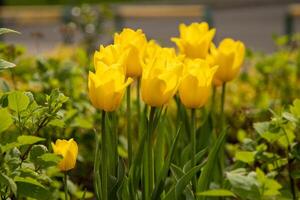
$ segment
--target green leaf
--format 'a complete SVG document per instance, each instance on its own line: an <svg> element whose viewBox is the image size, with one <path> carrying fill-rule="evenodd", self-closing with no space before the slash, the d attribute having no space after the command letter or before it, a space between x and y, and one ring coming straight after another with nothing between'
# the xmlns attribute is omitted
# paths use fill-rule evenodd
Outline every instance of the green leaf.
<svg viewBox="0 0 300 200"><path fill-rule="evenodd" d="M196 154L195 159L195 163L199 163L204 157L206 154L208 149L206 148L202 150ZM183 172L185 173L190 170L191 166L191 160L187 161L189 162L186 162L183 168Z"/></svg>
<svg viewBox="0 0 300 200"><path fill-rule="evenodd" d="M162 169L159 174L158 178L156 182L154 192L153 190L152 196L151 194L153 200L158 199L161 194L163 190L163 186L165 182L170 166L172 158L173 158L174 150L178 141L178 137L181 129L181 125L180 125L177 131L177 133L174 139L169 153L168 154L167 158L163 165Z"/></svg>
<svg viewBox="0 0 300 200"><path fill-rule="evenodd" d="M249 164L254 162L255 158L255 156L256 152L244 151L237 151L235 155L235 159Z"/></svg>
<svg viewBox="0 0 300 200"><path fill-rule="evenodd" d="M46 139L42 138L36 136L22 135L23 136L19 136L17 140L20 145L29 145L37 143L42 141L46 141L44 140Z"/></svg>
<svg viewBox="0 0 300 200"><path fill-rule="evenodd" d="M29 145L37 143L45 140L44 138L36 137L38 136L33 136L23 135L18 137L16 142L12 142L4 145L0 147L2 152L6 152L16 147L16 148L24 145Z"/></svg>
<svg viewBox="0 0 300 200"><path fill-rule="evenodd" d="M17 191L17 186L15 182L11 178L0 172L0 183L1 183L9 187L14 194L16 195Z"/></svg>
<svg viewBox="0 0 300 200"><path fill-rule="evenodd" d="M261 197L259 189L259 184L257 180L256 179L256 173L252 172L248 174L246 174L246 170L242 168L229 172L227 172L226 175L232 187L231 191L232 191L242 199L261 199Z"/></svg>
<svg viewBox="0 0 300 200"><path fill-rule="evenodd" d="M48 124L49 125L57 127L64 128L65 126L65 124L63 120L57 119L53 119L55 120L51 120Z"/></svg>
<svg viewBox="0 0 300 200"><path fill-rule="evenodd" d="M210 152L208 156L207 162L202 171L200 177L198 181L197 187L197 191L201 192L207 190L210 182L211 182L212 178L214 172L213 169L218 158L218 153L225 139L226 131L224 130L220 136L219 136Z"/></svg>
<svg viewBox="0 0 300 200"><path fill-rule="evenodd" d="M292 114L299 118L300 118L300 99L296 99L296 101L295 99L292 106L290 106L290 110Z"/></svg>
<svg viewBox="0 0 300 200"><path fill-rule="evenodd" d="M10 29L6 28L0 28L0 35L8 33L12 33L21 34L20 32Z"/></svg>
<svg viewBox="0 0 300 200"><path fill-rule="evenodd" d="M170 200L179 199L180 195L182 194L184 190L190 182L192 178L193 177L194 177L197 172L201 169L204 163L203 163L199 165L194 167L185 174L176 182L175 186L172 187L169 191L164 198L164 200Z"/></svg>
<svg viewBox="0 0 300 200"><path fill-rule="evenodd" d="M275 196L280 195L280 193L279 191L282 187L277 181L273 179L266 176L262 170L258 168L256 168L256 172L257 178L259 182L263 189L261 189L262 191L262 195L265 196Z"/></svg>
<svg viewBox="0 0 300 200"><path fill-rule="evenodd" d="M44 168L46 168L52 166L56 166L62 158L61 156L51 153L46 153L38 157L38 161L37 163Z"/></svg>
<svg viewBox="0 0 300 200"><path fill-rule="evenodd" d="M18 196L23 197L28 197L37 199L42 200L51 199L51 195L48 189L47 189L40 183L36 180L32 178L28 177L25 178L21 177L15 177L15 179L14 179L17 185L17 188Z"/></svg>
<svg viewBox="0 0 300 200"><path fill-rule="evenodd" d="M234 193L228 190L224 189L216 189L212 190L209 190L195 194L198 196L211 196L216 197L223 196L232 197L236 197Z"/></svg>
<svg viewBox="0 0 300 200"><path fill-rule="evenodd" d="M269 142L272 143L279 139L283 134L281 130L276 127L273 126L272 123L268 122L260 122L258 123L254 123L254 129L258 132L261 137L265 139Z"/></svg>
<svg viewBox="0 0 300 200"><path fill-rule="evenodd" d="M13 68L16 66L15 64L2 59L0 59L0 70L6 69Z"/></svg>
<svg viewBox="0 0 300 200"><path fill-rule="evenodd" d="M9 108L17 112L18 113L26 109L29 104L29 98L24 92L18 91L13 91L15 92L11 92L8 97L8 104Z"/></svg>
<svg viewBox="0 0 300 200"><path fill-rule="evenodd" d="M12 118L11 117L11 116L6 108L0 108L0 133L6 130L10 127L13 122Z"/></svg>
<svg viewBox="0 0 300 200"><path fill-rule="evenodd" d="M48 151L46 147L47 146L41 145L35 145L31 148L29 156L31 162L36 163L39 161L38 157L44 154Z"/></svg>

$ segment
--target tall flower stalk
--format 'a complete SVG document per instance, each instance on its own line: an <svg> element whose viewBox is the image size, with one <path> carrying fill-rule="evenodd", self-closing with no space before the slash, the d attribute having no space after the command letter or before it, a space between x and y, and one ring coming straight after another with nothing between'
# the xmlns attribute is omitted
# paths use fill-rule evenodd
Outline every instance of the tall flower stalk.
<svg viewBox="0 0 300 200"><path fill-rule="evenodd" d="M128 156L128 160L129 168L130 168L132 161L132 139L131 122L131 88L129 85L127 88L126 108L127 108L126 112L127 124L127 140Z"/></svg>
<svg viewBox="0 0 300 200"><path fill-rule="evenodd" d="M101 124L101 131L102 135L101 142L101 154L102 172L101 176L102 184L102 198L103 200L107 200L108 198L108 193L107 195L108 187L108 169L107 164L108 166L107 155L107 140L105 123L106 119L106 112L104 111L102 111Z"/></svg>

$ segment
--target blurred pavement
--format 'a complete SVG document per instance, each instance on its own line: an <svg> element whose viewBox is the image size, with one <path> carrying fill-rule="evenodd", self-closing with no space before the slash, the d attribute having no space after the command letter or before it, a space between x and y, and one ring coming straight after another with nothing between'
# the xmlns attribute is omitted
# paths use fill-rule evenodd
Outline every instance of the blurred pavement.
<svg viewBox="0 0 300 200"><path fill-rule="evenodd" d="M263 6L241 7L217 9L213 10L213 15L214 25L217 29L216 42L225 37L231 37L245 42L247 47L260 51L267 52L273 52L275 48L271 37L275 34L279 35L284 34L284 19L287 6L285 5L273 5L271 6ZM30 53L39 53L51 50L55 47L57 43L61 42L62 37L60 33L60 24L56 23L51 23L37 26L33 25L14 27L9 27L22 32L22 35L8 35L4 38L7 42L20 43L24 45L28 48ZM125 21L125 26L136 28L142 28L149 38L152 38L167 46L172 45L169 38L178 35L178 25L182 22L188 23L200 20L196 18L184 19L176 19L132 19ZM111 40L111 36L109 35L104 37L99 43L108 44ZM295 20L296 30L300 31L300 20ZM42 37L40 37L32 32L42 32ZM80 35L76 35L76 40L80 40Z"/></svg>

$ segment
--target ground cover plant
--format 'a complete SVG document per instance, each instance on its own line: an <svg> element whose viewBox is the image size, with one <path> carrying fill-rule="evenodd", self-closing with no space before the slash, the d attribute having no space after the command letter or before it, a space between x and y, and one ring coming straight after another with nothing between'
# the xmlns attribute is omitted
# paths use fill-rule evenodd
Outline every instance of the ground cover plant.
<svg viewBox="0 0 300 200"><path fill-rule="evenodd" d="M217 31L204 22L179 25L179 36L171 38L176 47L162 47L152 38L148 38L143 31L126 28L113 35L113 43L105 46L101 45L90 55L90 47L71 46L65 45L44 56L27 55L25 47L4 43L0 44L0 193L1 199L194 199L243 199L247 200L268 199L299 199L300 157L299 130L300 116L299 82L300 74L300 52L298 36L275 38L278 50L271 54L264 54L246 49L243 42L226 37L218 45L212 42ZM1 28L0 34L21 34L13 30Z"/></svg>

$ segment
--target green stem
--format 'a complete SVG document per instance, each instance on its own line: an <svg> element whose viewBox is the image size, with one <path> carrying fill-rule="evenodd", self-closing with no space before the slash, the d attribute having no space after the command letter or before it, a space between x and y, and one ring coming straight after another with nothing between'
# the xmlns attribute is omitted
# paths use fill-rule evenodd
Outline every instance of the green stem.
<svg viewBox="0 0 300 200"><path fill-rule="evenodd" d="M225 118L224 109L226 93L226 82L224 82L222 86L221 99L221 103L220 114L221 126L220 124L221 129L219 133L219 137L225 130ZM224 148L224 143L223 143L220 148L219 155L219 161L218 159L219 167L219 181L222 186L222 183L224 171L225 166L224 165L225 159ZM222 197L221 199L223 199Z"/></svg>
<svg viewBox="0 0 300 200"><path fill-rule="evenodd" d="M220 118L221 116L221 131L223 131L225 127L225 122L224 107L225 103L226 89L226 82L224 82L222 86L221 101L221 108L220 110L221 114Z"/></svg>
<svg viewBox="0 0 300 200"><path fill-rule="evenodd" d="M67 172L64 172L64 188L65 196L65 200L68 200L68 195L67 182Z"/></svg>
<svg viewBox="0 0 300 200"><path fill-rule="evenodd" d="M129 170L132 162L132 142L131 125L131 89L130 84L127 88L127 117L126 115L127 119L127 138L128 152L128 156Z"/></svg>
<svg viewBox="0 0 300 200"><path fill-rule="evenodd" d="M216 91L216 86L213 86L212 91L212 98L210 111L213 116L215 109L215 105Z"/></svg>
<svg viewBox="0 0 300 200"><path fill-rule="evenodd" d="M137 119L138 135L140 139L142 136L139 126L140 124L141 108L140 92L140 81L141 81L139 77L137 80L137 86L136 90L137 88L136 93L137 103L136 107L137 105Z"/></svg>
<svg viewBox="0 0 300 200"><path fill-rule="evenodd" d="M155 111L155 107L151 107L149 120L147 130L147 140L145 144L145 167L144 165L145 173L145 199L148 200L151 198L151 193L153 189L153 167L152 148L152 144L151 137L154 131L154 121Z"/></svg>
<svg viewBox="0 0 300 200"><path fill-rule="evenodd" d="M196 120L196 111L195 109L191 109L191 137L192 147L191 164L191 168L192 168L196 165L195 161L196 149L196 124L195 126ZM195 188L196 190L196 176L194 176L192 180L193 190L196 191Z"/></svg>
<svg viewBox="0 0 300 200"><path fill-rule="evenodd" d="M99 162L100 164L99 155L99 139L95 130L95 135L96 145L95 152L94 165L94 169L93 174L94 172L94 188L96 195L97 199L100 199L101 197L101 191L99 191L99 190L101 183L98 182L101 180L99 172Z"/></svg>
<svg viewBox="0 0 300 200"><path fill-rule="evenodd" d="M107 154L106 137L105 120L106 116L106 112L104 111L102 111L102 123L101 121L102 127L102 146L101 144L102 149L101 153L102 153L101 159L102 157L102 166L103 164L102 171L102 198L103 200L107 200L108 196L107 197L108 183L108 178L107 171L108 173L107 164L107 157L106 159Z"/></svg>
<svg viewBox="0 0 300 200"><path fill-rule="evenodd" d="M289 154L289 151L290 153L292 148L288 137L288 136L284 128L284 127L282 128L286 138L288 145L287 151L288 165L288 173L290 185L291 192L293 197L293 200L296 200L297 198L295 187L295 183L293 178L292 175L292 160Z"/></svg>

